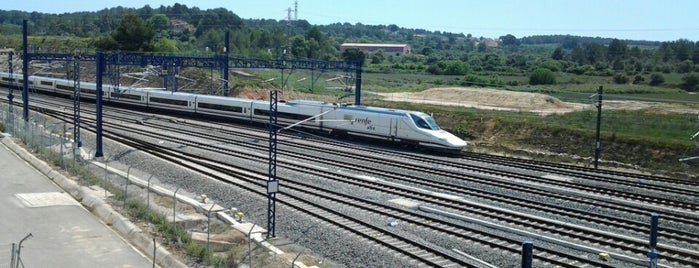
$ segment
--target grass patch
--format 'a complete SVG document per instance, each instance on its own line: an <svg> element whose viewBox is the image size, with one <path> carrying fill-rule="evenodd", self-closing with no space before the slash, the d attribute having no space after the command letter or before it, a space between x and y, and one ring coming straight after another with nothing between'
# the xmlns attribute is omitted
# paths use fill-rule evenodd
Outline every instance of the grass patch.
<svg viewBox="0 0 699 268"><path fill-rule="evenodd" d="M453 106L438 106L421 104L379 101L369 103L372 105L422 111L433 115L441 127L475 144L491 146L543 150L555 153L575 155L586 157L593 156L594 150L597 112L592 110L545 116L524 112L493 111ZM680 158L699 155L699 147L687 138L699 129L699 120L695 114L661 114L650 111L631 111L609 110L603 112L601 133L602 157L605 160L631 164L655 171L698 172L699 167L678 162Z"/></svg>

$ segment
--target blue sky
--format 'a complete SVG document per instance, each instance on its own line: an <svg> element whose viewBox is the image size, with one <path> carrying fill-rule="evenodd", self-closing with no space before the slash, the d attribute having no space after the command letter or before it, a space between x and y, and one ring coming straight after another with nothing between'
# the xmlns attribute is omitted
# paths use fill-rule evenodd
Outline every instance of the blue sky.
<svg viewBox="0 0 699 268"><path fill-rule="evenodd" d="M376 0L298 0L298 17L314 24L326 24L341 22L371 24L394 24L403 27L471 34L477 37L498 37L510 33L518 37L546 34L565 34L641 40L668 41L683 38L699 42L699 0L532 0L528 1L500 0L404 0L400 1ZM117 6L140 8L147 4L154 8L180 3L191 7L196 6L202 9L222 7L229 9L242 18L262 18L282 20L287 16L286 8L293 7L294 0L181 0L177 1L105 0L67 0L57 4L55 0L21 0L4 2L0 9L59 13L79 11L94 11Z"/></svg>

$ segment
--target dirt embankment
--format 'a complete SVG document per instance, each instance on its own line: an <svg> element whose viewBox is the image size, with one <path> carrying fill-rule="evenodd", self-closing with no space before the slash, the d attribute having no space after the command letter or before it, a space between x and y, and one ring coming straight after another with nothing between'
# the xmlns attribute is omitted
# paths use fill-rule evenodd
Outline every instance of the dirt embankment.
<svg viewBox="0 0 699 268"><path fill-rule="evenodd" d="M548 95L537 93L520 92L485 88L452 87L434 88L419 92L411 93L404 92L392 93L377 93L383 100L392 101L408 102L469 107L481 109L529 112L545 115L550 114L565 113L595 108L592 102L588 104L564 102L557 98ZM699 113L699 108L688 105L673 103L667 103L632 101L604 101L604 109L635 110L650 110L660 112L695 113Z"/></svg>

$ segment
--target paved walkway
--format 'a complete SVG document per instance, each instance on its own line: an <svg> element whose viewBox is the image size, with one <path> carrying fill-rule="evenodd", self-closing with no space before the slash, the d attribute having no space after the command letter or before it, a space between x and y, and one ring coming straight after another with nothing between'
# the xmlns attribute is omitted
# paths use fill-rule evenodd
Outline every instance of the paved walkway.
<svg viewBox="0 0 699 268"><path fill-rule="evenodd" d="M4 144L0 144L0 267L10 267L12 243L17 243L31 232L32 236L23 241L20 253L21 263L19 267L69 267L73 268L88 267L152 267L152 262L128 243L123 238L88 211L49 179L20 158Z"/></svg>

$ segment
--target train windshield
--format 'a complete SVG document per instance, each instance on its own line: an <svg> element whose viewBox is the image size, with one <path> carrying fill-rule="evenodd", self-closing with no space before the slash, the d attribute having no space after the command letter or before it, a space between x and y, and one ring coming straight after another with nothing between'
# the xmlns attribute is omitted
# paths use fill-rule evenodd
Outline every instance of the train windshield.
<svg viewBox="0 0 699 268"><path fill-rule="evenodd" d="M436 122L432 117L422 113L411 113L410 115L415 124L420 128L434 130L438 130L440 129Z"/></svg>

